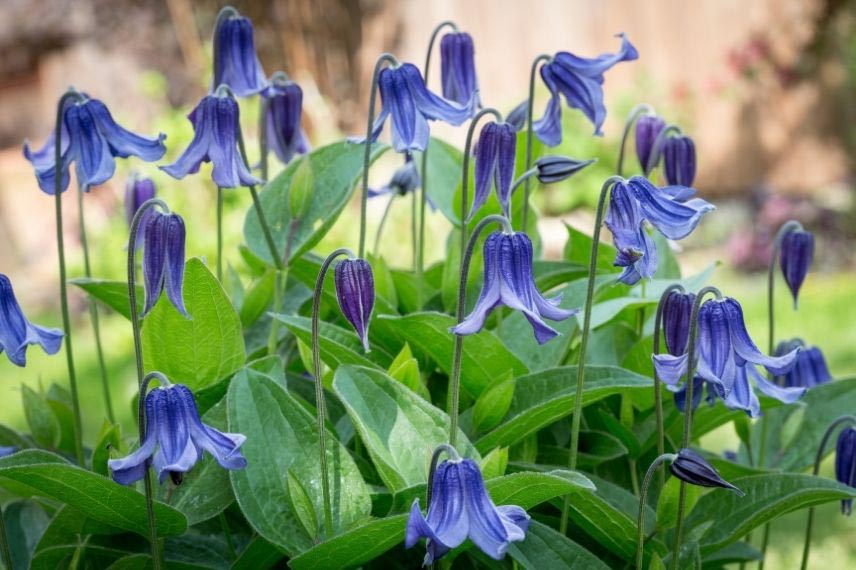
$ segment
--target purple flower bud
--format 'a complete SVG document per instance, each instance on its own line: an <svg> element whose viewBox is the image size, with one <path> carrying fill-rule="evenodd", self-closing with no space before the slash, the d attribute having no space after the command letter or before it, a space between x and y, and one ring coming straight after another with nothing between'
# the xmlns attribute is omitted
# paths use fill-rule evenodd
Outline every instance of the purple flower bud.
<svg viewBox="0 0 856 570"><path fill-rule="evenodd" d="M521 131L526 125L528 117L528 99L519 104L510 111L506 117L506 122L512 125L516 131Z"/></svg>
<svg viewBox="0 0 856 570"><path fill-rule="evenodd" d="M799 290L807 274L813 258L814 248L814 238L811 232L800 230L794 230L785 234L782 239L780 251L780 263L783 275L794 299L794 305L796 308Z"/></svg>
<svg viewBox="0 0 856 570"><path fill-rule="evenodd" d="M487 199L492 186L495 186L498 198L505 215L508 216L510 201L510 191L514 175L516 154L516 131L509 123L497 123L492 121L485 124L481 130L475 152L475 190L472 208L467 219L468 222Z"/></svg>
<svg viewBox="0 0 856 570"><path fill-rule="evenodd" d="M835 473L837 481L856 489L856 429L849 427L841 431L837 440L835 463ZM849 517L852 511L852 499L847 499L841 501L841 512Z"/></svg>
<svg viewBox="0 0 856 570"><path fill-rule="evenodd" d="M443 97L458 104L470 106L474 111L479 104L478 99L478 84L474 61L474 47L472 38L469 33L460 32L446 34L440 42L442 90ZM475 104L471 105L472 100Z"/></svg>
<svg viewBox="0 0 856 570"><path fill-rule="evenodd" d="M635 145L637 157L645 175L649 174L659 160L659 157L653 157L652 153L655 142L659 134L665 127L665 121L661 118L655 115L642 115L637 120L635 128Z"/></svg>
<svg viewBox="0 0 856 570"><path fill-rule="evenodd" d="M268 101L265 125L268 143L281 162L288 164L296 154L303 154L309 151L310 147L306 136L301 126L303 93L299 85L290 81L280 84L275 81L261 93Z"/></svg>
<svg viewBox="0 0 856 570"><path fill-rule="evenodd" d="M801 348L797 356L795 366L788 372L776 378L780 385L791 388L799 387L810 388L832 381L832 377L828 369L824 356L819 348L815 347L806 348L804 342L799 339L792 339L787 341L783 341L778 344L775 351L776 356L786 354L797 348Z"/></svg>
<svg viewBox="0 0 856 570"><path fill-rule="evenodd" d="M665 173L665 177L669 185L676 185L688 187L692 187L696 172L696 157L695 146L691 138L684 136L666 137L663 148L663 157Z"/></svg>
<svg viewBox="0 0 856 570"><path fill-rule="evenodd" d="M683 481L697 486L708 487L717 487L729 489L734 491L741 496L745 495L740 489L723 479L713 466L697 453L689 449L685 448L678 451L676 459L670 465L670 471L674 476Z"/></svg>
<svg viewBox="0 0 856 570"><path fill-rule="evenodd" d="M156 196L156 188L152 179L148 178L140 178L134 173L128 179L126 183L124 203L126 219L129 226L130 226L136 213L142 204ZM142 245L145 233L146 220L151 216L151 210L147 210L143 215L143 217L138 228L135 247L138 248Z"/></svg>
<svg viewBox="0 0 856 570"><path fill-rule="evenodd" d="M165 287L168 298L175 308L185 317L190 318L184 306L182 292L185 261L185 225L182 217L176 214L164 214L153 210L146 224L144 245L143 268L145 292L145 303L143 317L155 306Z"/></svg>
<svg viewBox="0 0 856 570"><path fill-rule="evenodd" d="M352 325L360 338L366 352L370 351L368 336L368 330L375 299L375 291L373 275L370 264L365 259L346 259L338 264L335 269L335 286L338 302L342 313Z"/></svg>
<svg viewBox="0 0 856 570"><path fill-rule="evenodd" d="M548 184L558 182L566 179L597 161L595 159L581 160L560 156L545 156L535 161L535 165L538 170L537 176L539 181L543 184Z"/></svg>
<svg viewBox="0 0 856 570"><path fill-rule="evenodd" d="M0 353L6 352L7 356L12 363L23 368L26 364L26 352L29 345L37 344L41 346L46 353L52 355L59 351L62 344L63 332L59 330L45 328L31 323L25 316L15 296L11 282L6 275L0 274Z"/></svg>
<svg viewBox="0 0 856 570"><path fill-rule="evenodd" d="M257 56L254 43L253 25L248 18L237 15L229 15L219 19L217 28L214 32L214 73L210 90L212 94L222 84L228 85L235 94L242 97L256 94L267 86L265 75Z"/></svg>
<svg viewBox="0 0 856 570"><path fill-rule="evenodd" d="M668 352L674 356L679 356L686 352L689 333L691 315L695 297L694 293L681 293L677 291L672 291L663 302L662 324L665 341Z"/></svg>

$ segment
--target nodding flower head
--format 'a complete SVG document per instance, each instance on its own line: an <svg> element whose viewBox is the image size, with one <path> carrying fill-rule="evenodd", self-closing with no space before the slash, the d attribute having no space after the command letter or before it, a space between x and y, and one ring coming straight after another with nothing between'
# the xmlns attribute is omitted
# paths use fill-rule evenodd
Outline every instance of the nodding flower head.
<svg viewBox="0 0 856 570"><path fill-rule="evenodd" d="M474 45L471 35L465 32L455 32L444 35L440 42L441 64L442 92L444 98L462 105L472 106L473 112L479 104L478 93L478 84L474 60ZM475 99L475 106L470 104Z"/></svg>
<svg viewBox="0 0 856 570"><path fill-rule="evenodd" d="M781 342L776 346L775 355L780 356L788 353L797 348L802 348L798 354L795 366L787 373L777 378L778 383L786 387L797 388L801 387L810 388L826 383L832 380L824 355L818 347L806 347L801 339L794 339Z"/></svg>
<svg viewBox="0 0 856 570"><path fill-rule="evenodd" d="M835 473L837 481L845 485L856 488L856 430L852 427L848 427L841 431L837 440L835 462ZM841 512L849 517L852 511L852 499L847 499L841 501Z"/></svg>
<svg viewBox="0 0 856 570"><path fill-rule="evenodd" d="M509 123L497 123L492 121L487 123L482 127L475 150L475 189L473 203L467 221L469 221L485 202L489 195L492 186L496 188L496 193L504 213L508 215L510 200L510 191L514 175L516 154L516 131Z"/></svg>
<svg viewBox="0 0 856 570"><path fill-rule="evenodd" d="M182 217L177 214L164 214L153 210L146 221L143 260L143 268L145 292L145 307L142 315L146 314L156 305L165 287L169 301L183 316L190 318L183 304L182 292L185 261L185 225Z"/></svg>
<svg viewBox="0 0 856 570"><path fill-rule="evenodd" d="M222 84L228 85L237 96L245 97L258 93L268 85L255 48L253 26L249 19L236 13L231 15L225 15L219 18L217 27L214 32L214 68L210 92L213 93Z"/></svg>
<svg viewBox="0 0 856 570"><path fill-rule="evenodd" d="M602 135L601 128L606 117L606 108L603 101L604 96L603 91L604 73L618 62L636 60L639 54L623 33L618 35L622 43L616 54L603 54L594 58L583 58L567 52L558 52L550 62L543 65L540 70L541 76L551 95L542 117L533 123L534 130L539 139L548 146L555 146L562 142L562 125L561 121L562 107L561 97L564 97L570 107L580 109L594 126L594 134Z"/></svg>
<svg viewBox="0 0 856 570"><path fill-rule="evenodd" d="M568 157L560 156L545 156L535 160L535 166L537 169L537 177L540 183L545 184L549 184L562 181L570 177L592 164L596 162L596 159L580 160Z"/></svg>
<svg viewBox="0 0 856 570"><path fill-rule="evenodd" d="M685 448L679 450L676 457L670 465L670 472L679 479L690 484L703 487L718 487L731 490L744 497L744 493L737 487L723 479L716 469L700 455L691 449Z"/></svg>
<svg viewBox="0 0 856 570"><path fill-rule="evenodd" d="M366 260L357 258L358 259L346 259L338 263L335 269L335 286L338 302L342 313L354 328L360 339L366 352L370 350L368 335L368 330L375 299L375 290L373 274L370 264Z"/></svg>
<svg viewBox="0 0 856 570"><path fill-rule="evenodd" d="M409 153L405 155L404 164L395 170L392 177L387 184L378 189L369 189L369 197L373 197L390 194L402 196L412 193L421 185L421 179L417 167ZM427 197L430 205L430 197Z"/></svg>
<svg viewBox="0 0 856 570"><path fill-rule="evenodd" d="M420 511L418 498L413 502L406 527L405 548L411 548L422 538L427 539L427 552L423 563L426 567L469 538L485 554L496 560L503 558L510 543L523 540L528 529L530 518L522 508L514 505L495 506L488 494L478 464L468 459L444 461L438 465L433 480L431 499L426 518Z"/></svg>
<svg viewBox="0 0 856 570"><path fill-rule="evenodd" d="M691 315L696 295L692 293L682 293L678 291L673 291L663 300L662 319L663 332L667 351L674 356L679 356L686 351L689 334Z"/></svg>
<svg viewBox="0 0 856 570"><path fill-rule="evenodd" d="M687 136L670 136L665 139L662 153L666 180L669 185L691 187L694 181L696 170L696 152L693 140Z"/></svg>
<svg viewBox="0 0 856 570"><path fill-rule="evenodd" d="M760 403L749 381L751 377L755 386L763 393L784 403L793 403L804 394L806 388L785 388L768 381L755 367L761 365L774 375L786 374L795 365L799 348L779 357L763 355L750 337L746 328L742 308L736 300L727 297L720 300L709 300L702 305L698 314L698 336L695 347L696 363L696 378L706 382L709 395L721 398L729 409L742 409L752 417L760 415ZM686 352L681 355L662 354L653 356L654 364L658 375L672 391L678 390L679 379L687 373L688 356ZM694 385L694 391L697 395L701 390Z"/></svg>
<svg viewBox="0 0 856 570"><path fill-rule="evenodd" d="M483 247L484 267L484 282L480 296L472 312L459 324L450 331L461 336L478 333L483 327L487 316L500 304L522 312L531 325L537 342L542 344L560 334L544 322L544 318L556 321L564 320L575 314L577 310L560 309L561 295L546 300L537 289L533 275L533 257L532 244L526 233L518 232L509 234L498 231L488 235Z"/></svg>
<svg viewBox="0 0 856 570"><path fill-rule="evenodd" d="M802 230L793 230L786 233L782 238L780 249L780 262L782 273L794 299L794 306L796 307L799 291L805 279L813 259L814 247L814 237L811 232Z"/></svg>
<svg viewBox="0 0 856 570"><path fill-rule="evenodd" d="M133 173L126 182L124 202L125 212L127 222L130 226L136 213L142 204L156 196L156 188L152 179L148 178L142 178ZM143 219L140 223L137 234L135 247L139 248L142 244L144 239L146 222L151 214L151 210L147 210L143 215Z"/></svg>
<svg viewBox="0 0 856 570"><path fill-rule="evenodd" d="M26 352L29 345L36 344L40 345L45 352L52 355L59 351L62 344L63 334L61 330L45 328L31 323L25 316L15 296L11 282L6 275L0 274L0 353L6 352L8 359L17 366L22 367L26 366Z"/></svg>
<svg viewBox="0 0 856 570"><path fill-rule="evenodd" d="M143 478L149 466L153 466L161 484L169 474L173 481L180 481L184 473L189 472L202 457L204 452L208 452L223 468L232 470L245 468L247 463L239 449L246 439L244 435L221 432L202 422L192 393L185 385L172 384L167 386L154 388L147 395L145 401L145 434L139 448L124 458L109 460L108 464L115 482L124 485L129 485Z"/></svg>
<svg viewBox="0 0 856 570"><path fill-rule="evenodd" d="M281 162L288 164L295 155L307 153L311 149L306 136L301 126L303 94L302 90L298 84L291 81L280 83L275 81L261 93L267 100L267 115L265 119L265 125L267 140L269 145Z"/></svg>
<svg viewBox="0 0 856 570"><path fill-rule="evenodd" d="M205 96L188 116L194 128L194 135L190 144L180 157L173 163L160 168L175 178L180 179L192 173L196 173L203 162L213 163L212 178L216 185L222 188L230 188L260 184L262 181L254 177L238 152L239 120L239 110L237 102L227 93L218 94Z"/></svg>
<svg viewBox="0 0 856 570"><path fill-rule="evenodd" d="M528 99L515 106L506 116L506 122L510 124L517 131L521 131L526 125L528 118Z"/></svg>
<svg viewBox="0 0 856 570"><path fill-rule="evenodd" d="M66 98L62 111L60 169L60 191L67 189L69 181L69 166L74 162L79 186L86 192L93 186L106 183L115 173L115 158L125 158L134 155L148 162L160 159L165 152L165 134L160 134L156 137L145 137L127 130L116 123L107 107L100 101L81 94L77 100L72 97ZM33 166L41 191L53 195L55 191L55 135L54 131L41 149L32 150L26 141L24 145L24 156Z"/></svg>
<svg viewBox="0 0 856 570"><path fill-rule="evenodd" d="M635 144L636 154L643 172L647 176L653 169L659 157L652 157L655 143L659 135L665 127L665 121L657 115L650 114L646 114L639 117L636 122L635 129Z"/></svg>

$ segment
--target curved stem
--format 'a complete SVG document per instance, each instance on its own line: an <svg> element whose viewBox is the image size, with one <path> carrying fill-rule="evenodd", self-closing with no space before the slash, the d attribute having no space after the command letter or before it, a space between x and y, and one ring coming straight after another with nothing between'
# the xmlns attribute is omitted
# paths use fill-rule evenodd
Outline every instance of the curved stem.
<svg viewBox="0 0 856 570"><path fill-rule="evenodd" d="M517 190L520 186L527 183L530 178L537 175L539 171L538 167L534 167L524 172L515 180L513 182L510 188L509 195L512 196Z"/></svg>
<svg viewBox="0 0 856 570"><path fill-rule="evenodd" d="M813 475L818 476L821 463L824 456L826 447L829 440L837 427L845 424L856 425L856 415L846 415L838 418L831 423L824 434L819 445L813 468ZM815 508L811 507L809 510L805 535L803 552L800 570L806 570L810 553L810 546L814 520Z"/></svg>
<svg viewBox="0 0 856 570"><path fill-rule="evenodd" d="M530 70L529 87L529 97L527 107L527 124L525 166L525 170L529 170L532 165L533 110L534 104L535 78L536 72L540 63L550 61L553 57L548 54L541 54L534 59ZM523 230L526 231L528 222L529 199L530 189L528 178L524 187L524 199L522 221Z"/></svg>
<svg viewBox="0 0 856 570"><path fill-rule="evenodd" d="M62 95L58 103L55 124L55 144L54 149L55 169L54 176L55 180L54 193L56 229L56 237L58 254L60 287L60 300L63 325L65 350L75 426L75 453L78 464L84 466L85 459L82 435L82 420L73 355L70 315L68 302L62 212L62 127L64 119L64 109L67 101L74 99L79 102L84 100L84 96L72 88Z"/></svg>
<svg viewBox="0 0 856 570"><path fill-rule="evenodd" d="M460 460L460 456L454 447L448 444L439 444L433 453L429 469L426 493L426 509L430 506L430 502L432 497L433 483L434 477L440 456L445 452L451 460L455 461Z"/></svg>
<svg viewBox="0 0 856 570"><path fill-rule="evenodd" d="M654 471L662 464L667 461L673 461L678 457L674 454L668 454L660 453L650 465L643 480L641 491L639 497L639 507L637 519L637 534L636 567L637 570L642 570L643 557L644 551L644 510L646 503L647 493L650 486Z"/></svg>
<svg viewBox="0 0 856 570"><path fill-rule="evenodd" d="M360 223L359 257L363 258L365 253L366 217L368 194L368 183L373 133L373 124L375 120L376 99L378 88L378 81L380 72L385 64L396 66L400 64L393 55L384 52L376 61L373 73L369 99L369 104L363 166Z"/></svg>
<svg viewBox="0 0 856 570"><path fill-rule="evenodd" d="M216 262L217 279L222 282L223 278L222 249L223 251L223 208L224 204L223 195L223 188L217 185L216 225L217 229L217 264Z"/></svg>
<svg viewBox="0 0 856 570"><path fill-rule="evenodd" d="M596 273L597 256L600 239L600 232L605 212L606 200L612 187L617 183L623 182L622 178L614 176L607 179L602 186L597 206L590 258L583 326L581 333L580 350L577 372L576 387L572 423L571 439L569 452L568 465L572 471L576 468L582 407L582 393L584 381L585 361L588 342ZM565 534L567 527L568 517L570 506L570 495L565 495L560 524L560 533Z"/></svg>
<svg viewBox="0 0 856 570"><path fill-rule="evenodd" d="M645 166L645 172L650 173L658 162L661 153L667 137L673 133L679 136L683 134L681 130L677 125L668 125L661 130L654 142L651 152L648 158L648 162Z"/></svg>
<svg viewBox="0 0 856 570"><path fill-rule="evenodd" d="M462 260L456 311L456 324L460 324L464 320L466 300L466 288L470 264L474 248L482 231L491 223L501 224L505 232L512 233L512 228L509 220L502 215L491 215L485 217L476 225L468 242ZM463 336L456 334L453 353L452 372L449 390L450 392L448 413L450 417L450 430L449 443L453 448L456 444L458 425L458 418L460 383Z"/></svg>
<svg viewBox="0 0 856 570"><path fill-rule="evenodd" d="M391 193L388 201L383 213L379 224L376 233L373 250L374 255L379 255L380 239L393 203L396 197L396 192Z"/></svg>
<svg viewBox="0 0 856 570"><path fill-rule="evenodd" d="M101 340L99 315L96 300L91 296L87 296L89 312L92 323L97 355L98 360L107 417L112 425L115 421L109 382ZM83 190L79 186L78 191L78 213L81 244L83 251L85 276L90 279L92 275L85 220Z"/></svg>
<svg viewBox="0 0 856 570"><path fill-rule="evenodd" d="M315 284L312 308L311 335L313 370L315 388L317 424L319 440L320 463L322 478L322 490L324 509L324 521L327 538L331 538L334 534L328 469L326 451L326 428L325 424L326 414L320 355L319 332L319 315L324 279L331 264L337 257L344 255L353 258L353 254L349 249L340 248L329 254L322 264Z"/></svg>
<svg viewBox="0 0 856 570"><path fill-rule="evenodd" d="M654 108L647 104L643 103L637 105L632 109L625 122L618 153L616 174L623 177L623 166L625 153L626 143L630 131L640 116L645 115L649 115L654 113Z"/></svg>
<svg viewBox="0 0 856 570"><path fill-rule="evenodd" d="M688 448L691 438L691 434L693 410L693 394L696 352L696 341L698 333L698 313L706 295L712 292L718 300L722 298L721 292L717 288L709 286L701 289L696 296L691 315L687 352L686 397L684 428L681 448ZM675 535L671 567L672 570L677 570L682 534L683 518L686 500L686 482L680 481L679 495Z"/></svg>

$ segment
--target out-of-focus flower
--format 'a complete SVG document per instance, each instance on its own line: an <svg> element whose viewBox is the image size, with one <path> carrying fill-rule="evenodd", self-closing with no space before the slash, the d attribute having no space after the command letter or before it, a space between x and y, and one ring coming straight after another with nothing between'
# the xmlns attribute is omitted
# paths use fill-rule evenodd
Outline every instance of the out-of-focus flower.
<svg viewBox="0 0 856 570"><path fill-rule="evenodd" d="M506 122L512 125L516 131L521 131L526 126L528 107L528 99L519 104L510 111L506 117Z"/></svg>
<svg viewBox="0 0 856 570"><path fill-rule="evenodd" d="M369 197L375 197L390 194L402 196L412 193L421 185L421 179L417 167L410 154L406 154L404 164L395 170L392 177L388 183L377 190L369 189ZM430 204L430 196L428 199Z"/></svg>
<svg viewBox="0 0 856 570"><path fill-rule="evenodd" d="M656 161L652 161L652 153L655 142L660 133L665 127L665 121L657 115L650 115L646 114L638 117L635 127L635 144L636 154L643 172L647 176L656 165Z"/></svg>
<svg viewBox="0 0 856 570"><path fill-rule="evenodd" d="M663 158L665 177L669 185L675 185L689 187L693 184L696 172L696 152L693 140L687 136L670 136L665 139L663 147Z"/></svg>
<svg viewBox="0 0 856 570"><path fill-rule="evenodd" d="M780 342L776 347L775 355L780 356L790 352L799 347L803 348L798 354L795 366L787 373L777 378L778 382L785 387L795 388L800 387L811 388L831 381L832 377L828 369L824 356L818 347L805 347L803 342L797 338L792 340Z"/></svg>
<svg viewBox="0 0 856 570"><path fill-rule="evenodd" d="M678 451L676 459L670 465L670 472L679 479L690 484L703 487L718 487L731 490L744 497L744 493L734 485L724 480L712 465L696 452L687 448Z"/></svg>
<svg viewBox="0 0 856 570"><path fill-rule="evenodd" d="M262 92L262 96L267 100L267 115L265 119L265 126L268 144L282 163L287 164L298 154L303 154L309 151L310 147L306 135L301 126L303 94L302 90L297 83L290 81L282 83L275 80Z"/></svg>
<svg viewBox="0 0 856 570"><path fill-rule="evenodd" d="M366 353L370 350L368 335L368 330L375 299L375 289L372 269L370 265L365 259L345 259L336 265L335 272L335 286L338 302L342 313L352 325L360 338Z"/></svg>
<svg viewBox="0 0 856 570"><path fill-rule="evenodd" d="M814 248L814 236L810 231L793 230L786 233L782 238L780 253L780 262L782 273L794 299L794 305L796 308L799 290L808 272L813 258Z"/></svg>
<svg viewBox="0 0 856 570"><path fill-rule="evenodd" d="M856 488L856 429L849 427L841 431L838 438L836 448L835 469L835 473L837 481L851 487ZM852 499L846 499L841 501L841 509L843 514L849 516L852 511Z"/></svg>
<svg viewBox="0 0 856 570"><path fill-rule="evenodd" d="M142 204L156 196L156 188L152 179L139 177L136 173L132 173L126 182L124 203L126 219L130 227L136 213ZM147 210L142 215L138 228L135 247L138 248L142 245L144 239L146 223L151 214L151 210Z"/></svg>
<svg viewBox="0 0 856 570"><path fill-rule="evenodd" d="M214 70L210 92L213 94L219 86L225 84L238 96L244 97L258 93L268 85L255 48L252 21L236 13L218 18L218 25L214 33Z"/></svg>
<svg viewBox="0 0 856 570"><path fill-rule="evenodd" d="M468 105L475 98L475 106L479 106L478 84L474 60L474 45L471 35L465 32L448 33L442 38L440 43L442 92L444 98L462 105Z"/></svg>
<svg viewBox="0 0 856 570"><path fill-rule="evenodd" d="M17 366L22 367L26 366L26 352L29 345L38 344L48 354L52 355L59 351L62 344L63 332L57 329L50 329L33 324L25 316L15 296L11 282L6 275L0 273L0 353L6 352L8 359Z"/></svg>
<svg viewBox="0 0 856 570"><path fill-rule="evenodd" d="M152 210L152 214L148 219L145 230L143 269L145 292L145 307L142 315L146 314L156 305L165 287L169 301L183 316L190 318L184 306L182 294L185 256L185 225L181 216L175 213L165 214Z"/></svg>

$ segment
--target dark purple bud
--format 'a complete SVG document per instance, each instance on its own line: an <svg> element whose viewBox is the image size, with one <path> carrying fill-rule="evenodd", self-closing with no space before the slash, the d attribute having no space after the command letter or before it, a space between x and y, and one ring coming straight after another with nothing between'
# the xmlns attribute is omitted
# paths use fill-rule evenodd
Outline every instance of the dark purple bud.
<svg viewBox="0 0 856 570"><path fill-rule="evenodd" d="M368 330L375 299L375 291L373 275L370 264L365 259L346 259L338 264L335 269L335 287L340 308L347 320L351 323L361 340L365 351L370 351L368 336Z"/></svg>
<svg viewBox="0 0 856 570"><path fill-rule="evenodd" d="M703 487L718 487L733 490L741 496L745 495L740 489L723 479L713 466L697 453L687 448L678 451L676 459L670 465L670 470L673 475L679 479L690 484Z"/></svg>
<svg viewBox="0 0 856 570"><path fill-rule="evenodd" d="M836 447L835 469L836 481L856 489L856 430L852 427L848 427L839 434ZM849 516L852 511L852 499L847 499L841 501L841 509L843 514Z"/></svg>
<svg viewBox="0 0 856 570"><path fill-rule="evenodd" d="M485 124L480 133L478 143L475 149L475 190L472 208L468 217L468 222L487 199L492 186L495 186L498 198L505 215L508 215L510 203L510 191L514 175L516 154L516 131L509 123L497 123L492 121Z"/></svg>
<svg viewBox="0 0 856 570"><path fill-rule="evenodd" d="M156 196L156 188L153 181L149 178L140 178L136 174L132 174L128 179L126 183L124 204L126 219L129 225L131 224L134 216L142 204ZM147 210L143 215L143 217L138 228L135 247L138 248L142 245L145 233L146 221L151 216L151 210Z"/></svg>
<svg viewBox="0 0 856 570"><path fill-rule="evenodd" d="M660 133L665 127L665 121L661 118L655 115L642 115L637 120L635 128L635 145L637 157L646 177L656 165L659 160L659 156L653 158L652 153L656 139Z"/></svg>
<svg viewBox="0 0 856 570"><path fill-rule="evenodd" d="M535 161L535 165L538 170L537 176L539 181L544 184L555 183L568 178L596 161L595 159L585 160L577 160L572 158L559 156L546 156Z"/></svg>
<svg viewBox="0 0 856 570"><path fill-rule="evenodd" d="M442 90L443 97L462 105L468 105L474 97L478 106L478 83L476 75L474 60L474 47L472 38L468 33L462 32L445 34L440 42Z"/></svg>
<svg viewBox="0 0 856 570"><path fill-rule="evenodd" d="M662 323L665 342L668 352L674 356L680 356L686 352L692 309L696 296L692 293L682 293L673 290L666 298L663 303Z"/></svg>
<svg viewBox="0 0 856 570"><path fill-rule="evenodd" d="M222 84L228 85L235 94L242 97L253 95L259 92L267 86L266 78L256 53L254 42L253 25L248 18L236 15L219 18L217 28L214 32L214 73L211 88L211 94Z"/></svg>
<svg viewBox="0 0 856 570"><path fill-rule="evenodd" d="M144 317L155 305L166 287L168 299L181 314L189 318L184 306L182 293L185 253L185 226L182 217L176 214L165 214L153 211L146 224L144 245L143 266L145 293Z"/></svg>
<svg viewBox="0 0 856 570"><path fill-rule="evenodd" d="M780 264L784 278L793 296L796 308L799 290L805 278L813 259L814 247L814 238L812 233L804 230L794 230L785 234L782 239L780 251Z"/></svg>
<svg viewBox="0 0 856 570"><path fill-rule="evenodd" d="M309 145L305 134L301 126L303 93L299 85L290 81L280 84L276 80L262 93L268 102L265 125L268 143L281 162L288 164L296 154L303 154L309 151Z"/></svg>
<svg viewBox="0 0 856 570"><path fill-rule="evenodd" d="M509 112L506 118L506 122L512 125L516 131L521 131L526 125L528 118L528 99L520 103Z"/></svg>
<svg viewBox="0 0 856 570"><path fill-rule="evenodd" d="M666 179L669 185L676 185L688 187L692 187L696 172L696 155L694 142L687 136L666 137L663 147L663 159Z"/></svg>

